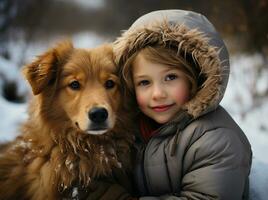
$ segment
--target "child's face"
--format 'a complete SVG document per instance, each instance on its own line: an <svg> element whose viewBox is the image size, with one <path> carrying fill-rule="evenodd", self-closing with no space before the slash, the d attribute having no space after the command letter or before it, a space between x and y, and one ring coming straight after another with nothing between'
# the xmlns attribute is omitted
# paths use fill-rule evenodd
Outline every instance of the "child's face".
<svg viewBox="0 0 268 200"><path fill-rule="evenodd" d="M133 77L136 95L136 99L140 109L143 113L157 122L163 124L171 120L174 115L179 111L184 103L189 99L190 93L190 86L185 76L179 69L168 66L163 64L159 64L153 63L145 59L141 52L135 59L133 63Z"/></svg>

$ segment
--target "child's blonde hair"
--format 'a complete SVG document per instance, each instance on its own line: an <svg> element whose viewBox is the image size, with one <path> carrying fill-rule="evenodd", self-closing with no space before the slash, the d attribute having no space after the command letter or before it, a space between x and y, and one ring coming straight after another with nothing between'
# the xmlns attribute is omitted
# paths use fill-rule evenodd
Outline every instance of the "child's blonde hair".
<svg viewBox="0 0 268 200"><path fill-rule="evenodd" d="M186 79L189 83L190 87L190 93L192 98L195 95L199 86L198 80L200 72L200 70L197 65L189 55L184 55L184 57L177 53L175 50L160 46L155 47L153 46L146 46L146 47L136 52L130 56L126 62L122 67L121 71L121 75L124 83L123 86L125 91L125 95L130 96L135 96L135 92L134 87L132 75L132 65L135 59L140 52L146 59L151 62L163 64L171 67L172 68L176 68L180 70L185 75Z"/></svg>

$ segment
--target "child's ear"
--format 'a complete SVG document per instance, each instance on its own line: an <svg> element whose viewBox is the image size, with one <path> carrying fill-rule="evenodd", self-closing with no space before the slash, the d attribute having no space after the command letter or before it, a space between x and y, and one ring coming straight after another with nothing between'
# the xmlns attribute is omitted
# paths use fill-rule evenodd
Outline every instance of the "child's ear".
<svg viewBox="0 0 268 200"><path fill-rule="evenodd" d="M31 86L32 88L33 94L36 95L42 92L44 88L54 81L55 81L57 77L57 73L60 67L65 64L67 60L71 53L73 49L73 44L69 41L65 41L60 43L53 48L41 55L32 63L28 65L26 65L23 69L23 73L26 78Z"/></svg>

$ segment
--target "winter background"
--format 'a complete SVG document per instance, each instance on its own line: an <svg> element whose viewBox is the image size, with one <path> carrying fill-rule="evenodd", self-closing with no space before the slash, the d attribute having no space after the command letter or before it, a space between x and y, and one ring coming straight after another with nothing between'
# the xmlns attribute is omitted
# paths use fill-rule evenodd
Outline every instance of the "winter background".
<svg viewBox="0 0 268 200"><path fill-rule="evenodd" d="M30 62L38 55L64 38L70 38L76 47L90 48L106 42L111 42L120 34L120 30L126 29L137 17L152 10L172 8L188 9L203 13L213 22L223 37L230 52L231 73L228 86L222 104L229 112L246 134L252 146L253 154L253 163L250 178L251 199L256 200L268 199L268 108L268 40L268 2L264 0L257 0L252 4L248 1L233 1L229 0L219 3L212 1L175 1L148 0L140 1L130 1L126 3L122 0L42 0L38 1L28 0L4 0L0 0L0 110L1 114L0 127L0 142L7 142L17 136L19 125L27 119L27 102L31 94L30 88L23 78L20 70L23 65Z"/></svg>

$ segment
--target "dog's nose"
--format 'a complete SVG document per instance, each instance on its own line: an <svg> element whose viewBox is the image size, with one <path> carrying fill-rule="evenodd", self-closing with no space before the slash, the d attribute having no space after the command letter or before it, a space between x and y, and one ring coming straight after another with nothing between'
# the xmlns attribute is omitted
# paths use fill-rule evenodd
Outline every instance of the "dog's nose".
<svg viewBox="0 0 268 200"><path fill-rule="evenodd" d="M104 122L107 118L108 116L108 112L105 108L101 107L96 107L94 108L93 108L89 111L88 116L91 121L95 123L100 123Z"/></svg>

